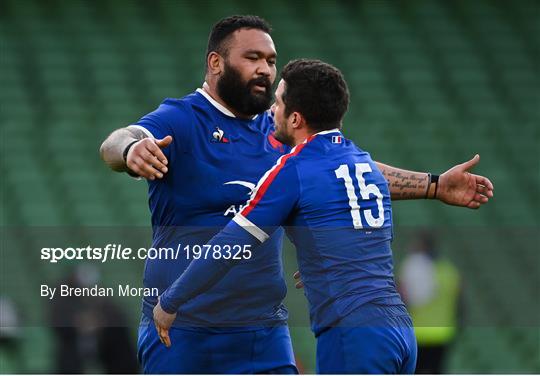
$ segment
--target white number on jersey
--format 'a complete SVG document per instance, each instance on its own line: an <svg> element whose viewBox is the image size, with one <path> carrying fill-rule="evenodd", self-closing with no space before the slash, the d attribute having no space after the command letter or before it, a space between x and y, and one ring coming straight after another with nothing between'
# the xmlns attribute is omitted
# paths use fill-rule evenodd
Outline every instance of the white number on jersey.
<svg viewBox="0 0 540 376"><path fill-rule="evenodd" d="M378 213L377 217L374 217L371 209L367 209L362 212L369 227L376 228L382 227L384 223L384 211L382 201L383 196L378 188L375 184L370 184L366 185L365 179L363 175L366 173L372 172L371 166L367 163L355 163L356 177L358 182L360 194L363 200L368 200L371 194L376 197ZM350 177L349 166L344 164L339 166L339 168L335 170L336 178L344 180L345 186L351 209L351 215L353 222L354 229L362 229L363 227L360 214L360 207L351 176Z"/></svg>

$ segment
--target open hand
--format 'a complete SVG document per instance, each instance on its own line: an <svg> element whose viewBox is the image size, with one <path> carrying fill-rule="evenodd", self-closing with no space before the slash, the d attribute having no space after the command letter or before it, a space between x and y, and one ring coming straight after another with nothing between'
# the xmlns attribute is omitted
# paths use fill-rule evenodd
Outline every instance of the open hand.
<svg viewBox="0 0 540 376"><path fill-rule="evenodd" d="M167 159L161 150L169 145L173 140L172 136L168 135L162 139L158 140L151 138L145 138L132 145L127 154L126 159L126 165L131 171L137 175L150 180L162 178L163 176L168 170L166 166L168 163Z"/></svg>
<svg viewBox="0 0 540 376"><path fill-rule="evenodd" d="M440 176L437 191L436 198L450 205L466 207L473 209L477 209L482 205L488 202L493 196L493 185L488 178L468 172L479 163L480 157L477 153L471 160L455 166L445 172Z"/></svg>

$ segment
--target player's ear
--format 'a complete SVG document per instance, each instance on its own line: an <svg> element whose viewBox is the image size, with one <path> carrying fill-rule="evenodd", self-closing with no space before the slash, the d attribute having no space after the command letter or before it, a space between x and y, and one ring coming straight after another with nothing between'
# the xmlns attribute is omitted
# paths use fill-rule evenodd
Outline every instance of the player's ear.
<svg viewBox="0 0 540 376"><path fill-rule="evenodd" d="M207 58L207 62L208 72L213 75L218 75L223 72L224 62L223 58L216 52L215 51L211 52L210 52Z"/></svg>
<svg viewBox="0 0 540 376"><path fill-rule="evenodd" d="M303 117L301 113L295 111L295 112L292 113L290 117L291 121L291 124L293 128L299 128L304 125L306 124L305 118Z"/></svg>

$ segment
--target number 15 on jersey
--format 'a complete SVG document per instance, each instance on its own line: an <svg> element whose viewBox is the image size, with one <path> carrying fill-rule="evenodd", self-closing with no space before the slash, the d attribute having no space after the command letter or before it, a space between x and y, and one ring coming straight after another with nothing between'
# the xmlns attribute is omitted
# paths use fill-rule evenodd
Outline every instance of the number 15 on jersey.
<svg viewBox="0 0 540 376"><path fill-rule="evenodd" d="M372 172L371 166L367 163L355 163L355 175L358 182L358 189L363 200L369 200L371 195L375 196L377 207L377 214L375 217L371 209L362 209L360 206L348 165L342 164L334 171L338 179L343 179L346 191L349 201L350 211L353 223L355 229L363 229L360 210L361 211L369 227L374 228L379 228L383 226L384 222L384 210L382 201L383 197L378 187L374 184L366 184L365 174Z"/></svg>

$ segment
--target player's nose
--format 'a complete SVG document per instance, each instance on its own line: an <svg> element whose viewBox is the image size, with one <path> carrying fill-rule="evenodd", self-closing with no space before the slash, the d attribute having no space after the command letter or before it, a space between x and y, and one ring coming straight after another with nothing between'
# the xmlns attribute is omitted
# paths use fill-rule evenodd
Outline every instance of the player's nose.
<svg viewBox="0 0 540 376"><path fill-rule="evenodd" d="M260 61L258 65L256 73L260 75L267 76L267 77L271 76L272 71L270 66L268 62L266 60L262 59L260 59Z"/></svg>

